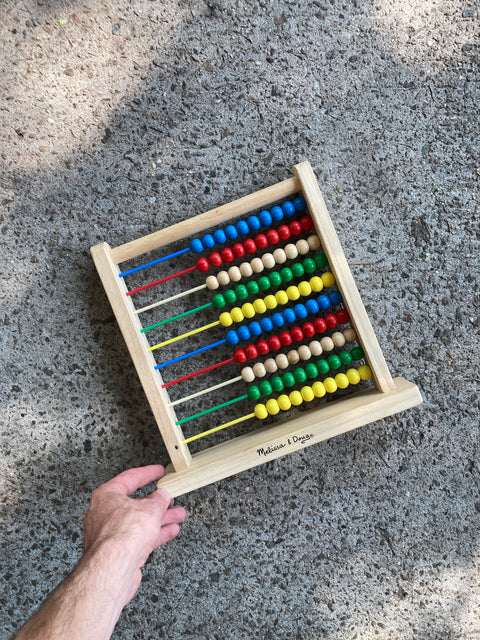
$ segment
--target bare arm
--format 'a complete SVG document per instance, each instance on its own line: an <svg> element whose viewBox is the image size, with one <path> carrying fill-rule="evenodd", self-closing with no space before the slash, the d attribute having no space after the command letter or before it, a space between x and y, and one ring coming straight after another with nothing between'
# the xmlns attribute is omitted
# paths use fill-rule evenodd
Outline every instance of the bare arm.
<svg viewBox="0 0 480 640"><path fill-rule="evenodd" d="M175 537L179 531L179 523L185 519L185 510L180 507L173 508L173 502L166 491L155 491L145 499L132 499L128 497L140 487L161 477L165 471L159 464L129 470L117 476L94 491L84 523L84 554L75 569L54 592L37 613L20 631L15 640L65 640L105 640L109 638L124 606L132 599L141 581L141 569L151 552L156 548Z"/></svg>

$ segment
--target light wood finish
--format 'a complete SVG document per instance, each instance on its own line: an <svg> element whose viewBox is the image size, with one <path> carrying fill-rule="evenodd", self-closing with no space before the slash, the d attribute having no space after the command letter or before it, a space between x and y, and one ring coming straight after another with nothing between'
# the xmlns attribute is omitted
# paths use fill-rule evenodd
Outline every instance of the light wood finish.
<svg viewBox="0 0 480 640"><path fill-rule="evenodd" d="M286 198L299 191L299 187L297 179L293 177L254 193L250 194L231 203L226 204L190 219L132 241L112 249L112 260L117 264L186 237L200 232L213 226L218 226L227 221L280 200Z"/></svg>
<svg viewBox="0 0 480 640"><path fill-rule="evenodd" d="M320 239L329 264L335 276L336 284L341 293L345 307L349 313L352 325L356 331L372 371L374 380L379 390L386 392L394 388L394 384L371 324L366 312L337 235L331 220L311 166L307 161L293 167L294 174L298 177L303 195L306 201L318 235Z"/></svg>
<svg viewBox="0 0 480 640"><path fill-rule="evenodd" d="M168 406L169 399L166 391L162 387L163 381L159 372L154 369L156 363L154 357L148 350L148 343L144 334L140 332L141 326L130 297L126 295L127 289L123 278L118 277L119 270L117 265L112 261L110 246L106 243L102 243L91 248L91 253L118 323L131 356L172 462L176 470L185 470L191 462L191 456L187 446L183 444L184 437L181 428L175 424L177 418L173 409Z"/></svg>
<svg viewBox="0 0 480 640"><path fill-rule="evenodd" d="M299 416L236 438L194 455L189 469L183 472L174 472L170 465L167 469L167 474L156 484L160 488L165 488L172 496L176 497L306 447L418 405L422 402L421 394L415 385L401 378L395 378L395 389L384 393L375 388L359 392L346 398L336 400Z"/></svg>

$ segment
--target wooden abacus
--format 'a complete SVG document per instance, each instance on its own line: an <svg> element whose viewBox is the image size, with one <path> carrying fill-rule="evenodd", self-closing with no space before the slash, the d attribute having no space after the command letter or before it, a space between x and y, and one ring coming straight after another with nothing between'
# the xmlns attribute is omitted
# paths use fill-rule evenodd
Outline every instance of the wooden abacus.
<svg viewBox="0 0 480 640"><path fill-rule="evenodd" d="M414 406L422 402L418 387L402 378L392 379L360 297L310 164L304 161L293 168L293 177L213 210L112 249L106 242L90 248L93 258L171 459L166 475L157 483L174 497ZM330 270L233 308L204 325L154 345L149 345L145 333L153 328L162 330L169 321L188 317L197 310L224 309L238 299L246 300L261 290L297 279L325 267L327 262ZM144 327L140 324L139 314L202 290L213 291L277 265L285 264L280 273L272 271L270 275L214 295L213 299L200 306ZM237 366L248 359L274 351L280 352L276 356L242 369L242 373L209 388L172 402L166 388L224 366ZM223 263L232 264L229 269L208 277L204 283L138 309L133 306L132 295L190 273L197 274L219 266ZM292 389L255 406L246 414L186 438L182 428L183 424L226 407L256 401L262 394L285 390L285 386ZM248 388L247 393L181 420L176 417L174 406L231 385L254 382L255 377L270 378ZM161 370L225 344L230 348L253 336L260 339L234 351L233 356L167 382L162 379ZM144 270L229 242L233 246L197 259L195 265L129 290L124 281ZM221 339L160 363L155 360L154 351L216 327L221 330L244 320L261 316L261 320L241 325L237 330L229 329ZM190 443L254 420L266 420L260 427L191 454ZM122 272L119 264L212 228L214 232L192 240L188 246ZM295 364L339 348L355 339L360 347L295 368ZM337 390L353 386L372 377L374 384L350 395L325 402ZM368 363L321 379L321 374L349 366L353 357ZM274 251L240 264L242 257L262 250L269 245L278 245ZM270 316L268 312L303 297L308 299ZM276 329L300 319L308 321L275 335ZM307 238L285 244L292 236L311 232ZM259 215L236 221L241 215L260 210ZM256 236L242 242L234 242L242 233ZM298 255L313 254L302 262L291 264ZM263 234L258 228L284 222ZM314 407L306 411L297 411L296 407L309 403ZM288 416L276 422L270 417L278 413ZM333 329L349 323L351 327L341 332ZM303 343L298 348L287 351L292 342ZM296 390L307 378L315 381ZM321 340L304 341L323 333ZM280 369L285 369L285 374L272 376ZM336 312L322 313L329 308L336 308ZM218 227L228 221L225 230Z"/></svg>

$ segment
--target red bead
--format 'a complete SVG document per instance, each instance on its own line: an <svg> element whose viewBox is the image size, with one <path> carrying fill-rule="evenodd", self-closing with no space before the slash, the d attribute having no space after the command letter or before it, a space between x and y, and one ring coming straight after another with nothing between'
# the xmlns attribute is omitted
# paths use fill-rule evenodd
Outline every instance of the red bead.
<svg viewBox="0 0 480 640"><path fill-rule="evenodd" d="M254 344L249 344L245 349L245 353L246 355L249 360L253 360L257 358L258 357L258 353L257 349Z"/></svg>
<svg viewBox="0 0 480 640"><path fill-rule="evenodd" d="M266 236L270 245L274 245L278 243L280 239L278 234L276 230L272 229L271 228L268 232L267 230Z"/></svg>
<svg viewBox="0 0 480 640"><path fill-rule="evenodd" d="M236 349L234 352L234 358L236 363L241 364L245 363L247 359L247 355L243 349Z"/></svg>
<svg viewBox="0 0 480 640"><path fill-rule="evenodd" d="M208 271L210 266L208 261L206 258L202 257L197 260L196 263L197 270L203 273Z"/></svg>
<svg viewBox="0 0 480 640"><path fill-rule="evenodd" d="M314 325L310 322L307 322L302 325L302 331L306 338L310 338L314 336L315 334L315 329Z"/></svg>
<svg viewBox="0 0 480 640"><path fill-rule="evenodd" d="M302 341L304 336L301 328L299 327L293 327L290 331L291 336L293 340L293 341L298 342Z"/></svg>
<svg viewBox="0 0 480 640"><path fill-rule="evenodd" d="M302 232L302 227L301 223L297 220L296 220L289 222L289 228L291 232L292 235L296 236L301 234Z"/></svg>
<svg viewBox="0 0 480 640"><path fill-rule="evenodd" d="M232 250L228 247L223 249L220 253L222 259L224 263L229 263L233 262L234 258L234 254Z"/></svg>
<svg viewBox="0 0 480 640"><path fill-rule="evenodd" d="M264 340L260 340L256 343L256 347L257 349L259 354L263 356L264 355L268 354L270 349L268 343Z"/></svg>
<svg viewBox="0 0 480 640"><path fill-rule="evenodd" d="M303 216L300 218L300 222L302 226L303 231L306 232L310 231L313 227L314 226L311 217L307 216Z"/></svg>
<svg viewBox="0 0 480 640"><path fill-rule="evenodd" d="M261 250L264 249L268 246L268 241L267 237L264 234L260 234L255 237L255 242L257 249Z"/></svg>
<svg viewBox="0 0 480 640"><path fill-rule="evenodd" d="M267 341L271 351L277 351L280 349L282 345L280 340L277 336L273 335L269 337Z"/></svg>
<svg viewBox="0 0 480 640"><path fill-rule="evenodd" d="M290 228L286 225L282 225L278 227L277 232L280 239L280 240L285 241L289 239L291 235Z"/></svg>
<svg viewBox="0 0 480 640"><path fill-rule="evenodd" d="M242 244L240 243L235 243L232 248L232 251L236 259L237 258L243 258L245 255L245 250Z"/></svg>
<svg viewBox="0 0 480 640"><path fill-rule="evenodd" d="M319 317L315 319L313 323L316 331L316 333L320 334L325 332L327 329L327 325L324 319Z"/></svg>
<svg viewBox="0 0 480 640"><path fill-rule="evenodd" d="M350 318L348 312L344 309L339 309L335 314L339 324L346 324L349 322Z"/></svg>
<svg viewBox="0 0 480 640"><path fill-rule="evenodd" d="M247 239L243 242L243 246L247 254L251 254L255 253L256 249L256 245L253 239Z"/></svg>
<svg viewBox="0 0 480 640"><path fill-rule="evenodd" d="M289 332L285 331L284 331L279 334L279 338L282 345L283 346L290 346L292 343L292 338Z"/></svg>
<svg viewBox="0 0 480 640"><path fill-rule="evenodd" d="M329 329L334 329L337 325L338 324L337 317L333 314L329 313L325 315L325 321Z"/></svg>
<svg viewBox="0 0 480 640"><path fill-rule="evenodd" d="M222 258L220 254L217 252L213 252L215 253L210 254L208 260L211 266L216 267L217 267L221 266L222 262Z"/></svg>

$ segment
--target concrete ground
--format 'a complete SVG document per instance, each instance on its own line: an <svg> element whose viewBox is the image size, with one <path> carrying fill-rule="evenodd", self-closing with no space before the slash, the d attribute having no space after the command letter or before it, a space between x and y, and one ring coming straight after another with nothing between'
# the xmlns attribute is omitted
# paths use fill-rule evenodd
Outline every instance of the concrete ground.
<svg viewBox="0 0 480 640"><path fill-rule="evenodd" d="M89 246L105 240L114 246L289 177L292 165L307 158L313 166L349 261L363 262L353 272L392 372L418 383L426 401L419 407L179 498L189 514L178 539L151 555L138 594L122 615L113 638L282 639L380 640L473 639L480 636L479 541L480 510L479 423L479 68L478 5L472 0L271 0L178 0L101 3L92 1L8 0L1 5L1 302L2 561L0 575L0 636L8 639L75 564L80 555L83 518L92 489L125 468L167 460L166 453L90 257Z"/></svg>

